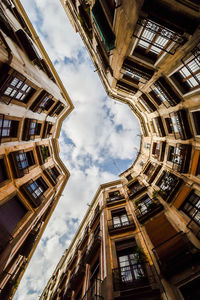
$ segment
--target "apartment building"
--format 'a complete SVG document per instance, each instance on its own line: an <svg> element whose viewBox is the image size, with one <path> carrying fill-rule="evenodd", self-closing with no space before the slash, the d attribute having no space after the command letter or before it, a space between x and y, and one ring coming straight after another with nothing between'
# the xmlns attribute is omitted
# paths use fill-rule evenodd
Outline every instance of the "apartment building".
<svg viewBox="0 0 200 300"><path fill-rule="evenodd" d="M141 300L146 299L191 300L200 298L200 170L200 54L200 3L195 0L155 0L151 1L97 0L61 0L64 9L75 30L79 33L84 42L107 93L111 97L127 104L140 121L142 135L140 148L137 159L130 168L121 174L118 181L101 185L94 198L69 248L65 252L42 294L40 300L117 299L136 299Z"/></svg>
<svg viewBox="0 0 200 300"><path fill-rule="evenodd" d="M65 89L39 39L22 6L20 1L2 0L0 4L0 123L0 299L6 300L12 298L27 265L31 257L68 180L69 173L59 156L59 147L58 140L62 122L73 109L73 105Z"/></svg>

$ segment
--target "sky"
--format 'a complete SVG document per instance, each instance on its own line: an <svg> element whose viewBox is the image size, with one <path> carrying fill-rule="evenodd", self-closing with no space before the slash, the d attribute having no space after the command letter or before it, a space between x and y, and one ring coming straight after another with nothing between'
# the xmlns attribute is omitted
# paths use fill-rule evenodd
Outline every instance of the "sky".
<svg viewBox="0 0 200 300"><path fill-rule="evenodd" d="M36 30L62 81L75 107L71 114L63 123L59 141L60 147L60 155L71 175L64 191L24 275L13 300L35 300L39 298L62 255L64 251L69 245L82 219L100 184L118 179L119 174L131 166L137 155L140 143L140 131L138 121L127 105L120 103L109 98L106 94L93 64L78 33L76 33L68 20L59 0L21 0L24 7Z"/></svg>

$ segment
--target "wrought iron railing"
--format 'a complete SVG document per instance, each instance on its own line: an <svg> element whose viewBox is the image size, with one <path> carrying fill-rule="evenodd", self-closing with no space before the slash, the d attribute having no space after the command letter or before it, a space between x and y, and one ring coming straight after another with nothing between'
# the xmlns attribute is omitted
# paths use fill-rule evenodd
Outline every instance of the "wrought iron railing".
<svg viewBox="0 0 200 300"><path fill-rule="evenodd" d="M121 220L120 217L118 221L120 222L116 223L112 220L114 219L108 220L108 229L112 231L115 230L123 229L125 227L131 226L135 225L131 215L127 215L127 219L125 220Z"/></svg>
<svg viewBox="0 0 200 300"><path fill-rule="evenodd" d="M116 196L110 197L106 199L107 203L109 203L124 199L124 195L120 195Z"/></svg>
<svg viewBox="0 0 200 300"><path fill-rule="evenodd" d="M95 279L94 281L86 292L82 299L83 300L102 300L104 299L102 295L102 280L98 279Z"/></svg>
<svg viewBox="0 0 200 300"><path fill-rule="evenodd" d="M127 266L122 267L114 269L112 270L113 280L114 290L117 291L128 289L134 289L143 287L148 286L154 283L156 283L156 279L149 263L148 262L140 261L136 263L130 265L127 261Z"/></svg>

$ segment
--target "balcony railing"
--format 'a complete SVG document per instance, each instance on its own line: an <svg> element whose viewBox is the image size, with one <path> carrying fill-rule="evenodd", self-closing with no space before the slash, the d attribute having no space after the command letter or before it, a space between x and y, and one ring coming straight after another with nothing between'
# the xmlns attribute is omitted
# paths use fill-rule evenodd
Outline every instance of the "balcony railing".
<svg viewBox="0 0 200 300"><path fill-rule="evenodd" d="M96 221L97 219L100 215L100 208L99 203L95 209L93 217L90 223L90 227L92 227Z"/></svg>
<svg viewBox="0 0 200 300"><path fill-rule="evenodd" d="M157 202L153 201L155 202L151 202L150 205L146 206L145 208L141 206L142 207L138 207L135 211L136 216L139 222L143 224L144 222L152 217L158 213L163 210L163 205L161 203Z"/></svg>
<svg viewBox="0 0 200 300"><path fill-rule="evenodd" d="M134 230L136 227L131 215L127 215L127 220L125 221L121 221L118 223L114 223L113 220L114 219L108 220L108 229L110 234L116 234L120 232L132 230Z"/></svg>
<svg viewBox="0 0 200 300"><path fill-rule="evenodd" d="M135 290L136 293L138 293L138 289L140 289L141 293L146 291L145 287L150 287L151 289L151 285L154 285L154 288L158 288L158 286L152 268L148 262L144 262L142 261L137 263L114 269L112 270L113 280L114 290L116 291L131 290Z"/></svg>
<svg viewBox="0 0 200 300"><path fill-rule="evenodd" d="M88 246L88 250L87 251L85 261L86 259L86 263L89 263L90 261L94 256L94 255L99 248L101 243L101 232L96 233L94 236L93 236L91 241L90 242Z"/></svg>
<svg viewBox="0 0 200 300"><path fill-rule="evenodd" d="M173 165L172 166L173 170L174 170L181 173L185 173L188 171L189 167L190 160L192 147L191 145L184 145L180 144L176 149L177 152L177 148L179 152L178 154L174 152L171 161Z"/></svg>
<svg viewBox="0 0 200 300"><path fill-rule="evenodd" d="M185 233L181 231L176 234L170 238L164 241L153 249L154 254L158 262L161 271L164 276L169 277L182 270L183 270L189 266L195 265L200 262L200 250L194 247L188 239Z"/></svg>
<svg viewBox="0 0 200 300"><path fill-rule="evenodd" d="M118 194L120 195L110 197L106 199L107 205L109 206L115 204L116 204L117 200L118 201L122 202L122 200L125 201L124 195Z"/></svg>
<svg viewBox="0 0 200 300"><path fill-rule="evenodd" d="M85 271L85 265L81 263L79 263L76 267L71 275L69 282L69 284L72 290L73 290L78 286L82 279L84 275Z"/></svg>
<svg viewBox="0 0 200 300"><path fill-rule="evenodd" d="M140 182L134 182L136 183L128 184L128 194L130 199L131 199L137 195L144 190L145 190L146 186L145 188L145 185L138 183Z"/></svg>
<svg viewBox="0 0 200 300"><path fill-rule="evenodd" d="M95 279L95 280L91 285L87 291L82 299L83 300L102 300L104 299L102 295L102 290L101 285L102 287L102 281L99 279Z"/></svg>

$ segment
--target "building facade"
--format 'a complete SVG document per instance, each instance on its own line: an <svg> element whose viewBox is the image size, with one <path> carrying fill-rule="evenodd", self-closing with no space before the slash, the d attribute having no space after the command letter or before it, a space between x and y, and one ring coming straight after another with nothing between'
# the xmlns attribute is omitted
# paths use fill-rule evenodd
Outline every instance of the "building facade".
<svg viewBox="0 0 200 300"><path fill-rule="evenodd" d="M125 103L129 106L140 122L142 134L140 148L137 159L130 168L120 175L119 181L101 185L69 248L64 254L41 296L40 300L117 299L134 299L141 300L145 299L192 300L200 297L200 160L200 71L200 3L195 0L164 0L160 1L114 0L105 1L101 0L60 0L67 15L75 29L82 37L96 69L109 96Z"/></svg>
<svg viewBox="0 0 200 300"><path fill-rule="evenodd" d="M59 157L59 147L58 140L62 122L73 109L71 101L23 8L19 1L2 0L0 4L0 123L0 299L6 300L12 298L21 278L63 190L70 174Z"/></svg>

